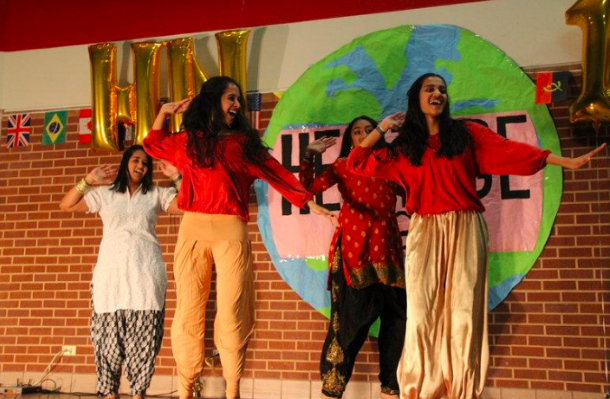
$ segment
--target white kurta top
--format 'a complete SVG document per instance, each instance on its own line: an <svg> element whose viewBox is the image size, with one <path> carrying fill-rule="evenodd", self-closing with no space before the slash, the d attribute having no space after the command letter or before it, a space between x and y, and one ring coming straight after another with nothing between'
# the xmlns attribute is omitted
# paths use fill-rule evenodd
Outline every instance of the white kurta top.
<svg viewBox="0 0 610 399"><path fill-rule="evenodd" d="M159 212L167 210L176 193L176 189L153 186L146 194L142 194L140 187L131 197L129 191L120 193L103 186L88 192L84 198L91 214L99 212L103 222L103 236L92 280L94 313L114 312L118 310L162 310L164 306L167 278L161 251L155 232Z"/></svg>

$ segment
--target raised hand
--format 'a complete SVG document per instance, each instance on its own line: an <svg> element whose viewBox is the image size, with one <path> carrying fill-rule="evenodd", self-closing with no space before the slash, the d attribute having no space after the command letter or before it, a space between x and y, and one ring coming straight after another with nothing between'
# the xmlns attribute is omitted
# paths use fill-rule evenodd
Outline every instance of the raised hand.
<svg viewBox="0 0 610 399"><path fill-rule="evenodd" d="M190 99L187 98L177 102L169 102L162 105L160 112L165 115L169 115L178 114L184 112L188 107L190 103Z"/></svg>
<svg viewBox="0 0 610 399"><path fill-rule="evenodd" d="M114 181L116 173L116 169L108 165L103 165L93 169L85 178L86 182L90 185L106 185L110 184Z"/></svg>
<svg viewBox="0 0 610 399"><path fill-rule="evenodd" d="M579 157L574 158L570 158L558 156L550 153L546 160L547 164L553 165L557 165L563 167L567 169L578 169L587 164L591 161L591 159L606 147L605 143L595 149L586 154Z"/></svg>
<svg viewBox="0 0 610 399"><path fill-rule="evenodd" d="M397 112L387 116L379 123L381 128L385 131L396 130L402 126L405 120L406 114L403 112Z"/></svg>
<svg viewBox="0 0 610 399"><path fill-rule="evenodd" d="M324 153L327 149L336 144L337 141L335 137L326 137L326 136L314 141L307 146L306 150L306 154L311 156L312 155L319 155Z"/></svg>
<svg viewBox="0 0 610 399"><path fill-rule="evenodd" d="M593 157L601 151L606 147L606 143L603 144L586 154L582 156L574 158L568 158L566 165L563 167L570 169L578 169L583 166L589 163Z"/></svg>
<svg viewBox="0 0 610 399"><path fill-rule="evenodd" d="M338 227L339 223L338 219L332 212L310 200L307 204L310 210L315 214L324 216L328 217L330 222L333 226Z"/></svg>
<svg viewBox="0 0 610 399"><path fill-rule="evenodd" d="M177 168L174 166L169 162L165 160L161 160L160 163L160 167L163 174L167 177L173 180L176 180L180 174Z"/></svg>

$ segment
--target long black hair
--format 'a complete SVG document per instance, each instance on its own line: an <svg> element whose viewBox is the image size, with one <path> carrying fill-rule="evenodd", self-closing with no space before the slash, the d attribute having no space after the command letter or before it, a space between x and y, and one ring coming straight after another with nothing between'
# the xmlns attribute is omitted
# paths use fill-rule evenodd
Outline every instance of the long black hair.
<svg viewBox="0 0 610 399"><path fill-rule="evenodd" d="M200 92L191 102L184 114L182 127L188 135L187 154L190 158L194 159L200 167L212 167L216 160L216 149L221 133L232 132L238 132L244 135L243 151L245 159L256 164L261 162L267 149L262 142L257 131L252 128L248 120L244 114L245 104L241 88L237 82L229 77L219 76L208 79L202 86ZM226 125L221 103L222 95L232 83L238 88L240 108L230 127Z"/></svg>
<svg viewBox="0 0 610 399"><path fill-rule="evenodd" d="M361 115L353 119L348 125L345 130L338 158L343 158L348 156L350 152L353 147L353 143L351 133L353 129L355 124L360 120L365 120L372 124L373 129L378 125L377 121L370 117L365 115ZM379 148L387 145L386 141L382 137L373 148Z"/></svg>
<svg viewBox="0 0 610 399"><path fill-rule="evenodd" d="M412 165L419 167L430 136L425 116L421 109L420 102L420 94L424 81L430 77L440 78L446 86L446 80L440 75L433 73L426 73L415 80L407 94L408 105L405 122L400 130L399 135L391 146L391 151L394 156L400 153L407 157ZM439 119L440 149L436 152L436 156L444 156L450 158L462 154L472 141L466 128L462 121L452 119L450 115L449 96Z"/></svg>
<svg viewBox="0 0 610 399"><path fill-rule="evenodd" d="M110 188L112 190L122 193L126 193L130 179L128 165L131 158L136 151L141 151L146 154L148 165L147 171L142 180L141 185L142 193L145 194L153 188L153 159L145 151L141 145L132 145L123 154L116 177Z"/></svg>

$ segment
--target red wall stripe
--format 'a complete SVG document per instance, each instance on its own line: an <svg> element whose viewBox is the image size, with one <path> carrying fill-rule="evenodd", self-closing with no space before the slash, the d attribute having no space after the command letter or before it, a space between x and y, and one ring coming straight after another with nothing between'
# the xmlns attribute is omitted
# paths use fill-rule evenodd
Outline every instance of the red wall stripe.
<svg viewBox="0 0 610 399"><path fill-rule="evenodd" d="M102 1L80 0L0 0L0 51L15 51L147 38L152 37L248 27L263 26L340 17L485 1L489 0L314 0L304 1L276 0L139 0L108 0Z"/></svg>

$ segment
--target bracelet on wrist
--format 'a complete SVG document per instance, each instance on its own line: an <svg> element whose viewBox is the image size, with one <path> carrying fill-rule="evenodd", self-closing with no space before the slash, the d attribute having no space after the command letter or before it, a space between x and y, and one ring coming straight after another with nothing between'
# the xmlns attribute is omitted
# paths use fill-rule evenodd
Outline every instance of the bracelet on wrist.
<svg viewBox="0 0 610 399"><path fill-rule="evenodd" d="M88 184L85 178L84 178L80 180L75 187L76 190L80 193L84 195L85 194L92 189L92 186Z"/></svg>
<svg viewBox="0 0 610 399"><path fill-rule="evenodd" d="M313 163L314 156L313 154L307 155L309 154L305 154L305 157L304 155L303 160L311 163L312 161Z"/></svg>
<svg viewBox="0 0 610 399"><path fill-rule="evenodd" d="M387 132L387 130L385 130L379 125L378 124L375 128L375 130L379 132L382 135L380 136L384 136Z"/></svg>

